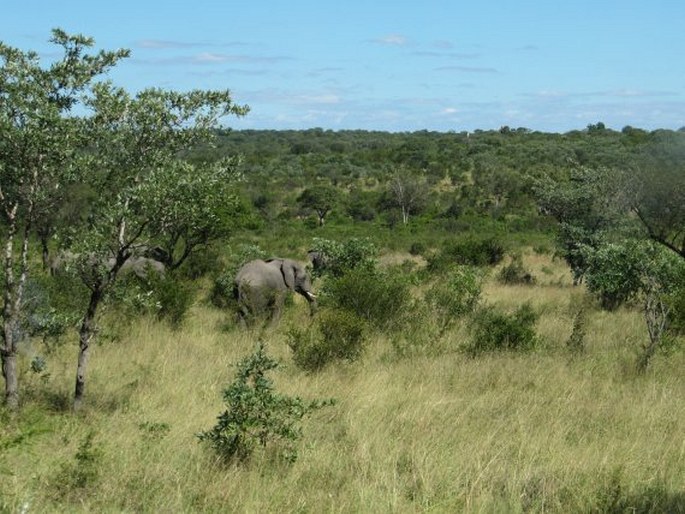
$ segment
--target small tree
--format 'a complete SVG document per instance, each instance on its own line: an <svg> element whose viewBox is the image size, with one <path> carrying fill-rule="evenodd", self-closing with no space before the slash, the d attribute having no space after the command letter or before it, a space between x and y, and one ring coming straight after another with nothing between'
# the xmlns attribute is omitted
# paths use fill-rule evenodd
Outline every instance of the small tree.
<svg viewBox="0 0 685 514"><path fill-rule="evenodd" d="M388 183L388 203L392 206L400 209L402 217L402 222L406 225L409 221L410 215L418 214L425 208L428 198L429 188L424 178L411 174L407 169L401 169L395 173Z"/></svg>
<svg viewBox="0 0 685 514"><path fill-rule="evenodd" d="M685 264L681 258L658 244L642 241L629 241L622 244L607 244L596 250L587 249L589 265L588 273L588 287L593 294L615 303L633 299L641 303L649 338L638 359L637 367L639 372L644 372L668 332L670 312L672 307L685 291Z"/></svg>
<svg viewBox="0 0 685 514"><path fill-rule="evenodd" d="M94 78L108 70L129 53L125 50L90 55L83 53L94 44L92 39L79 35L71 36L56 28L50 41L63 49L63 57L46 68L41 66L39 55L34 52L24 52L0 43L0 189L0 208L5 220L3 272L4 277L2 318L3 324L0 353L5 384L5 402L11 409L18 406L18 391L16 357L22 301L29 268L28 257L29 239L38 215L52 209L61 198L61 186L72 171L75 161L75 148L81 137L79 118L72 113L81 92L89 87ZM20 240L19 256L16 254L15 239L18 235Z"/></svg>
<svg viewBox="0 0 685 514"><path fill-rule="evenodd" d="M274 390L273 382L265 375L280 365L266 354L264 343L260 341L254 353L241 361L238 365L234 382L222 392L227 409L219 415L216 425L210 430L199 433L198 438L209 443L224 461L228 462L234 459L241 461L247 461L258 446L264 447L270 444L282 444L285 459L292 462L298 457L294 444L301 436L301 430L298 424L303 417L324 406L333 404L332 400L307 402L299 398L277 394Z"/></svg>
<svg viewBox="0 0 685 514"><path fill-rule="evenodd" d="M303 208L312 210L316 212L318 219L319 227L324 225L326 215L332 210L339 196L338 190L334 186L320 184L304 190L296 200Z"/></svg>
<svg viewBox="0 0 685 514"><path fill-rule="evenodd" d="M169 238L167 250L169 257L181 242L185 246L174 264L178 264L213 235L212 225L220 215L214 210L232 197L225 195L227 185L235 182L236 176L232 161L222 161L214 165L194 165L179 160L179 154L201 141L208 140L219 119L228 115L244 115L248 109L233 104L229 91L194 91L182 93L152 89L145 90L132 97L123 90L106 83L95 86L93 95L86 104L93 110L87 128L90 139L88 166L81 169L77 179L89 185L97 194L91 203L87 226L73 227L64 239L79 256L80 276L90 291L90 299L79 330L79 353L74 400L74 408L79 409L83 399L90 344L96 331L95 322L98 308L117 278L118 273L137 247L159 238Z"/></svg>

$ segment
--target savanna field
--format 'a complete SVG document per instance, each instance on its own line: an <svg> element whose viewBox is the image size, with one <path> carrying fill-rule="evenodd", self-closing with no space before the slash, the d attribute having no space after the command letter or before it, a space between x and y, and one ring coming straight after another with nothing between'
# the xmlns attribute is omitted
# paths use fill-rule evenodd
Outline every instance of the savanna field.
<svg viewBox="0 0 685 514"><path fill-rule="evenodd" d="M647 337L639 308L627 307L608 313L591 307L586 320L585 353L572 355L566 344L573 329L573 305L584 294L582 286L573 287L564 263L528 250L523 262L537 279L536 285L501 285L494 269L487 277L481 301L510 310L527 301L541 314L535 327L540 339L534 351L498 352L472 357L459 350L470 335L460 322L439 339L408 354L390 340L406 336L372 333L361 358L354 362L336 362L312 374L295 367L285 336L289 326L310 323L303 301L289 306L279 324L263 331L235 328L227 312L211 306L199 295L180 330L149 317L121 323L115 338L97 344L92 357L87 406L76 416L68 409L73 386L74 344L60 344L50 356L44 373L30 372L31 353L22 356L22 382L26 387L24 407L16 417L3 414L0 505L5 512L633 512L683 512L685 467L684 352L656 356L647 373L638 376L633 369L638 349ZM266 351L284 364L272 374L276 390L305 398L333 398L337 401L304 419L297 460L291 464L279 460L271 449L257 450L248 463L223 463L195 435L211 427L222 409L221 391L232 381L236 363L254 350L258 337L267 342ZM406 256L394 254L384 260L401 262Z"/></svg>
<svg viewBox="0 0 685 514"><path fill-rule="evenodd" d="M685 129L648 131L628 126L617 132L600 122L562 134L507 127L469 132L387 132L360 130L230 130L230 118L248 115L249 106L236 103L229 90L177 92L153 87L132 94L103 77L131 54L127 49L94 52L91 38L54 29L50 40L59 51L44 56L0 43L0 285L0 353L4 390L0 414L0 513L338 513L430 512L685 513ZM252 269L271 280L236 283Z"/></svg>

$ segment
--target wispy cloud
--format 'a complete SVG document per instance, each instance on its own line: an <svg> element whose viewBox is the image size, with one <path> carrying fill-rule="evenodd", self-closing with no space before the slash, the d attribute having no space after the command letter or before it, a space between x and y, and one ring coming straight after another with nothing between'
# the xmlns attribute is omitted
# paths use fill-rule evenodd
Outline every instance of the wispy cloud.
<svg viewBox="0 0 685 514"><path fill-rule="evenodd" d="M181 55L163 58L136 59L132 61L138 64L151 65L212 65L232 63L251 64L274 64L295 59L284 56L266 56L250 55L232 54L209 52L201 52L193 55Z"/></svg>
<svg viewBox="0 0 685 514"><path fill-rule="evenodd" d="M247 44L239 42L215 43L204 41L196 41L196 42L176 40L144 39L135 42L135 44L138 48L147 49L156 49L160 50L169 49L179 49L205 47L223 48L227 47L244 46Z"/></svg>
<svg viewBox="0 0 685 514"><path fill-rule="evenodd" d="M490 74L494 74L499 73L497 69L490 67L479 67L457 66L442 66L434 69L434 71L441 72L450 72L469 73Z"/></svg>
<svg viewBox="0 0 685 514"><path fill-rule="evenodd" d="M406 46L411 42L407 36L400 34L390 34L383 37L372 39L371 42L378 44L389 46Z"/></svg>

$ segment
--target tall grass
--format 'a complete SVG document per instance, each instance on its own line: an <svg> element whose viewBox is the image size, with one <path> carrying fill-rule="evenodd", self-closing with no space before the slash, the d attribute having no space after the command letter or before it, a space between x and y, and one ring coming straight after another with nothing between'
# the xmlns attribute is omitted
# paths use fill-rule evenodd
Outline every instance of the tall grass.
<svg viewBox="0 0 685 514"><path fill-rule="evenodd" d="M459 326L447 335L442 352L395 357L388 337L376 334L359 362L331 365L316 373L306 373L294 366L286 335L288 326L309 323L305 307L296 302L277 326L254 332L225 329L228 314L202 305L195 306L179 332L151 319L134 320L117 340L97 344L92 353L84 412L74 416L68 409L76 357L75 340L46 357L48 377L29 372L30 354L23 357L24 406L17 418L2 417L0 429L0 512L562 512L685 511L685 384L683 351L655 359L647 375L639 376L632 372L636 348L646 335L640 312L626 308L613 313L589 311L584 355L572 357L564 346L573 325L572 297L581 293L556 278L562 273L554 262L543 264L554 269L550 280L538 280L536 286L501 286L491 279L484 292L484 300L509 310L528 300L541 314L536 330L545 343L532 354L499 353L471 358L455 350L467 333ZM235 363L253 351L257 338L267 341L267 352L286 363L285 370L272 376L277 390L306 398L337 398L337 404L314 414L304 422L298 461L289 466L262 452L245 465L224 466L194 435L212 426L223 407L221 392L233 378ZM69 479L78 452L91 433L92 472L79 487Z"/></svg>

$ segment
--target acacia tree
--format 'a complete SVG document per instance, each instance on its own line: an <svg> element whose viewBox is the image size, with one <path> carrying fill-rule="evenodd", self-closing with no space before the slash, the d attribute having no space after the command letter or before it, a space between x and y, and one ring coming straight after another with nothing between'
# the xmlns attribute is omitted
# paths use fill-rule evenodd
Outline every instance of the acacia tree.
<svg viewBox="0 0 685 514"><path fill-rule="evenodd" d="M122 58L128 56L128 51L100 52L94 55L83 53L94 44L92 39L79 35L72 36L55 28L50 42L62 47L63 57L46 67L41 66L38 54L31 51L25 52L0 43L0 208L5 222L3 237L4 242L3 273L2 343L0 351L5 389L5 402L10 409L18 408L19 399L16 357L24 289L29 271L29 248L30 236L37 214L49 208L61 194L60 185L72 170L75 159L74 149L79 138L79 119L71 113L82 91L90 86L94 78L106 71ZM17 255L16 241L18 237L20 248Z"/></svg>
<svg viewBox="0 0 685 514"><path fill-rule="evenodd" d="M326 215L333 209L338 197L338 191L334 186L326 184L322 184L313 186L304 190L296 200L303 208L314 210L317 214L319 226L324 225Z"/></svg>
<svg viewBox="0 0 685 514"><path fill-rule="evenodd" d="M157 238L169 238L177 244L183 239L185 246L180 258L184 258L213 235L211 227L219 213L205 211L232 200L225 187L235 182L236 174L233 161L222 161L215 165L193 165L179 160L179 153L211 138L211 131L225 115L246 115L247 107L234 105L229 91L194 91L182 93L149 88L133 96L107 83L100 83L93 90L93 95L86 103L93 111L87 122L90 141L88 166L81 168L78 179L88 184L96 194L91 204L87 224L73 229L65 240L80 257L77 265L82 279L90 291L89 301L79 329L79 351L73 407L78 411L83 400L90 345L96 332L96 316L98 308L115 281L118 273L137 247Z"/></svg>
<svg viewBox="0 0 685 514"><path fill-rule="evenodd" d="M624 218L625 208L619 198L616 172L605 168L592 169L581 167L573 170L567 180L563 181L545 177L537 181L533 189L539 207L542 212L555 218L559 224L557 242L563 257L571 269L574 285L580 284L588 266L585 248L597 248L605 238L607 231L616 229Z"/></svg>

